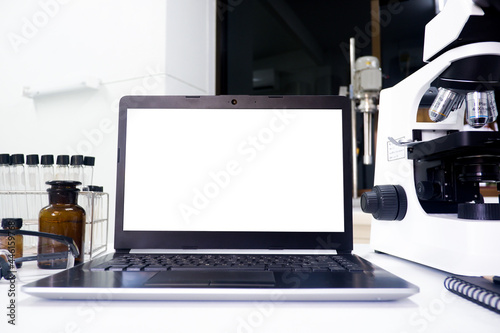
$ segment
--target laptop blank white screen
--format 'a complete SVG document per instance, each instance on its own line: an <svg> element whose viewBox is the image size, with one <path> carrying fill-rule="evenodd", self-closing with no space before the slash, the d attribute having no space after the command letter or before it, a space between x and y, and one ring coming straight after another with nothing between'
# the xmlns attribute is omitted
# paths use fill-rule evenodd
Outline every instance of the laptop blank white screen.
<svg viewBox="0 0 500 333"><path fill-rule="evenodd" d="M127 109L127 134L125 172L124 213L123 227L125 231L236 231L279 232L344 232L344 215L341 110L299 109Z"/></svg>

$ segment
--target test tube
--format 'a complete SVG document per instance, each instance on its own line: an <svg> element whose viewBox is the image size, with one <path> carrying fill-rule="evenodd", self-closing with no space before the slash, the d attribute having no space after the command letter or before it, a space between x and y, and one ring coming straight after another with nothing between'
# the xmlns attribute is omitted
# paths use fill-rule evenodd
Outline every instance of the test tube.
<svg viewBox="0 0 500 333"><path fill-rule="evenodd" d="M47 181L51 181L55 179L54 166L54 155L41 155L40 182L40 190L45 191L48 186L46 183ZM48 205L48 195L41 195L41 206L44 207Z"/></svg>
<svg viewBox="0 0 500 333"><path fill-rule="evenodd" d="M103 187L91 185L84 188L85 193L87 200L85 200L87 217L86 230L86 249L88 249L90 254L92 254L94 250L104 245L105 243L106 232L105 227L105 221L103 217Z"/></svg>
<svg viewBox="0 0 500 333"><path fill-rule="evenodd" d="M70 170L70 179L82 183L81 188L84 182L84 174L83 167L84 157L81 155L73 155L72 157L71 155Z"/></svg>
<svg viewBox="0 0 500 333"><path fill-rule="evenodd" d="M55 171L55 175L54 179L57 180L69 180L69 164L70 158L69 160L69 155L58 155L56 161Z"/></svg>
<svg viewBox="0 0 500 333"><path fill-rule="evenodd" d="M85 238L85 243L84 247L86 252L85 254L86 256L88 251L88 253L92 253L92 251L94 244L92 237L93 225L93 219L94 213L92 204L93 202L93 194L89 188L90 187L82 187L82 192L80 192L79 197L78 203L83 207L86 213L85 229L84 240Z"/></svg>
<svg viewBox="0 0 500 333"><path fill-rule="evenodd" d="M11 174L10 172L11 180L11 190L18 192L13 195L13 201L14 218L27 218L27 202L26 193L25 172L24 167L25 159L23 154L14 154L10 156L11 167L10 165Z"/></svg>
<svg viewBox="0 0 500 333"><path fill-rule="evenodd" d="M106 242L106 235L104 215L103 202L104 198L103 193L103 186L94 186L94 190L96 193L95 206L96 206L95 210L94 219L95 223L94 234L95 243L94 248L102 247Z"/></svg>
<svg viewBox="0 0 500 333"><path fill-rule="evenodd" d="M55 179L54 174L54 156L52 155L42 155L41 158L40 179L40 190L44 190L49 186L45 183L48 181L54 180Z"/></svg>
<svg viewBox="0 0 500 333"><path fill-rule="evenodd" d="M27 226L37 224L38 213L42 207L41 198L39 194L32 192L36 192L40 191L40 183L39 160L39 156L35 154L26 155L26 191L33 193L27 193L27 202L28 208L27 214L27 219L24 224Z"/></svg>
<svg viewBox="0 0 500 333"><path fill-rule="evenodd" d="M36 154L32 154L30 155L26 155L26 191L40 191L40 183L39 176L40 178L39 165L39 156Z"/></svg>
<svg viewBox="0 0 500 333"><path fill-rule="evenodd" d="M0 154L0 191L6 192L11 190L10 179L10 154ZM5 193L0 196L0 218L8 218L13 217L12 202L12 195L8 194L9 193Z"/></svg>
<svg viewBox="0 0 500 333"><path fill-rule="evenodd" d="M83 165L84 163L84 177L83 186L89 186L93 184L93 176L95 161L95 157L87 156L86 157L85 155Z"/></svg>

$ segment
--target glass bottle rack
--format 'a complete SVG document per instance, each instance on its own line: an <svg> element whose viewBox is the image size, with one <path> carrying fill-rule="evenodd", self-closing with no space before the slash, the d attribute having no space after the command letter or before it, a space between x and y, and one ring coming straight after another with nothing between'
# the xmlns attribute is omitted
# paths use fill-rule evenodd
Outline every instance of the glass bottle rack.
<svg viewBox="0 0 500 333"><path fill-rule="evenodd" d="M80 191L78 195L78 204L86 211L86 219L84 235L84 260L87 261L107 251L108 226L109 212L109 194L104 192L84 191ZM38 214L40 209L48 205L48 194L44 191L0 191L0 217L19 217L23 218L23 229L35 231L38 231ZM25 252L36 254L37 249L37 245L32 239L32 244L24 244ZM7 212L11 211L10 207L16 207L19 216L6 216Z"/></svg>

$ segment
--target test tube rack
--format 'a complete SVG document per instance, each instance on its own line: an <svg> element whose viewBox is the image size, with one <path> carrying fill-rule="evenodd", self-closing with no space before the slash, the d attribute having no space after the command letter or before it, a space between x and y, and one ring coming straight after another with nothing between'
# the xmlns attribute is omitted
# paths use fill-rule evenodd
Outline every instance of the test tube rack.
<svg viewBox="0 0 500 333"><path fill-rule="evenodd" d="M78 197L78 204L86 211L86 220L84 234L84 260L87 261L107 251L108 226L109 214L109 194L104 192L84 191L80 191ZM0 191L0 216L4 210L1 206L7 202L16 200L17 202L26 200L26 208L19 217L23 218L23 229L35 231L38 231L38 212L44 207L48 205L48 197L47 192L41 191ZM25 250L36 254L37 248L37 244L25 244Z"/></svg>

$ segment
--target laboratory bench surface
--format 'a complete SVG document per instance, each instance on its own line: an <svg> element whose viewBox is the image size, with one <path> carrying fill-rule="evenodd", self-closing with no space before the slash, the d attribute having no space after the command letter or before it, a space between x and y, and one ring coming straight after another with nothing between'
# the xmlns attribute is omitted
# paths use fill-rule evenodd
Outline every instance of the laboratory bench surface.
<svg viewBox="0 0 500 333"><path fill-rule="evenodd" d="M21 281L16 284L15 317L15 326L9 324L9 283L5 280L0 283L0 332L48 332L52 333L67 332L153 332L236 332L240 333L277 332L402 332L500 332L500 315L481 307L447 291L443 285L446 273L384 254L374 253L367 244L355 245L355 253L420 287L420 293L399 301L379 302L262 302L255 301L241 302L214 301L208 302L176 301L72 301L44 300L20 292Z"/></svg>

